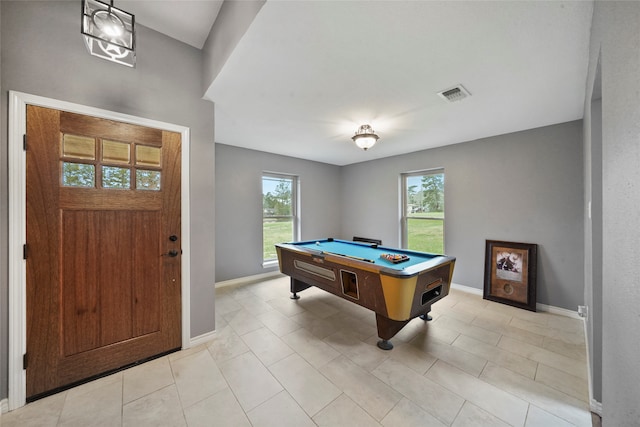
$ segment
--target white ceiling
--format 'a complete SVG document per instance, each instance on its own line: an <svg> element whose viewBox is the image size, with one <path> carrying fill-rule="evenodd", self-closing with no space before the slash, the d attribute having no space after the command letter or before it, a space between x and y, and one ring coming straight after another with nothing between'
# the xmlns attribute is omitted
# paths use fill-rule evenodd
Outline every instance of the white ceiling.
<svg viewBox="0 0 640 427"><path fill-rule="evenodd" d="M583 113L593 1L302 1L268 0L205 95L216 104L216 142L334 164L343 165L579 119ZM126 10L125 3L138 3L136 19L146 26L145 3L162 3L179 9L186 4L217 14L210 1L123 2L116 3ZM361 124L370 124L380 137L378 144L365 152L354 146L350 138ZM461 83L473 96L456 103L446 103L435 93ZM190 23L170 32L156 28L184 41L196 27ZM203 21L200 36L194 39L204 40L209 30ZM189 30L184 38L179 32ZM173 9L171 17L180 15Z"/></svg>

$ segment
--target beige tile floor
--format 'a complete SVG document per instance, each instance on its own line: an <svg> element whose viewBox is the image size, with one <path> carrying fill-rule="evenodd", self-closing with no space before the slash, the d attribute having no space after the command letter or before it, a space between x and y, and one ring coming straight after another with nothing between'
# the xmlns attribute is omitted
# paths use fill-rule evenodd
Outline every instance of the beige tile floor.
<svg viewBox="0 0 640 427"><path fill-rule="evenodd" d="M431 323L414 318L392 341L396 347L390 351L378 350L374 313L317 289L304 290L299 301L289 299L288 278L282 277L257 283L217 289L216 305L217 331L212 341L42 399L1 417L2 426L295 426L454 426L592 426L588 403L585 343L582 321L545 313L534 313L484 300L479 296L456 290L433 306Z"/></svg>

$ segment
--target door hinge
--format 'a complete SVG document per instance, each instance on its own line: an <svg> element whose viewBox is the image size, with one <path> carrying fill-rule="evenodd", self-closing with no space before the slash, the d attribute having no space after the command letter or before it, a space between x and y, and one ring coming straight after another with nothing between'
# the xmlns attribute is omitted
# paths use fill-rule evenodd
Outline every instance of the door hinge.
<svg viewBox="0 0 640 427"><path fill-rule="evenodd" d="M27 151L27 138L26 134L23 134L23 150L26 151Z"/></svg>
<svg viewBox="0 0 640 427"><path fill-rule="evenodd" d="M27 246L25 243L23 246L23 259L26 260L27 258Z"/></svg>
<svg viewBox="0 0 640 427"><path fill-rule="evenodd" d="M27 354L26 352L23 356L23 370L26 370L28 366L28 361Z"/></svg>

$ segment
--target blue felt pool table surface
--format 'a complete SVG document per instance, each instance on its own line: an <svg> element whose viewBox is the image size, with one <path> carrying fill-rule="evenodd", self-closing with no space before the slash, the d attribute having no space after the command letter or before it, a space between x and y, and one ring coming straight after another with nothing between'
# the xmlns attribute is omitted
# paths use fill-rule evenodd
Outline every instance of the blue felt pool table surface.
<svg viewBox="0 0 640 427"><path fill-rule="evenodd" d="M336 239L324 239L324 240L289 243L292 245L307 249L311 251L315 251L352 257L367 260L379 266L398 270L402 270L425 262L429 262L440 255L382 246L375 247L371 243L347 241ZM383 254L390 254L407 255L409 259L399 263L395 263L380 257Z"/></svg>

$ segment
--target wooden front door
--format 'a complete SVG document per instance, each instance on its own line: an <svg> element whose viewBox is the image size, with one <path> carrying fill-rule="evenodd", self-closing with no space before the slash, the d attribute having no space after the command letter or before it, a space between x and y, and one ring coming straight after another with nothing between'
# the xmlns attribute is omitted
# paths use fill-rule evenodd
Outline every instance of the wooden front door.
<svg viewBox="0 0 640 427"><path fill-rule="evenodd" d="M26 197L27 201L26 290L27 318L26 393L28 401L77 382L180 347L181 343L181 181L181 141L180 134L35 106L27 106Z"/></svg>

